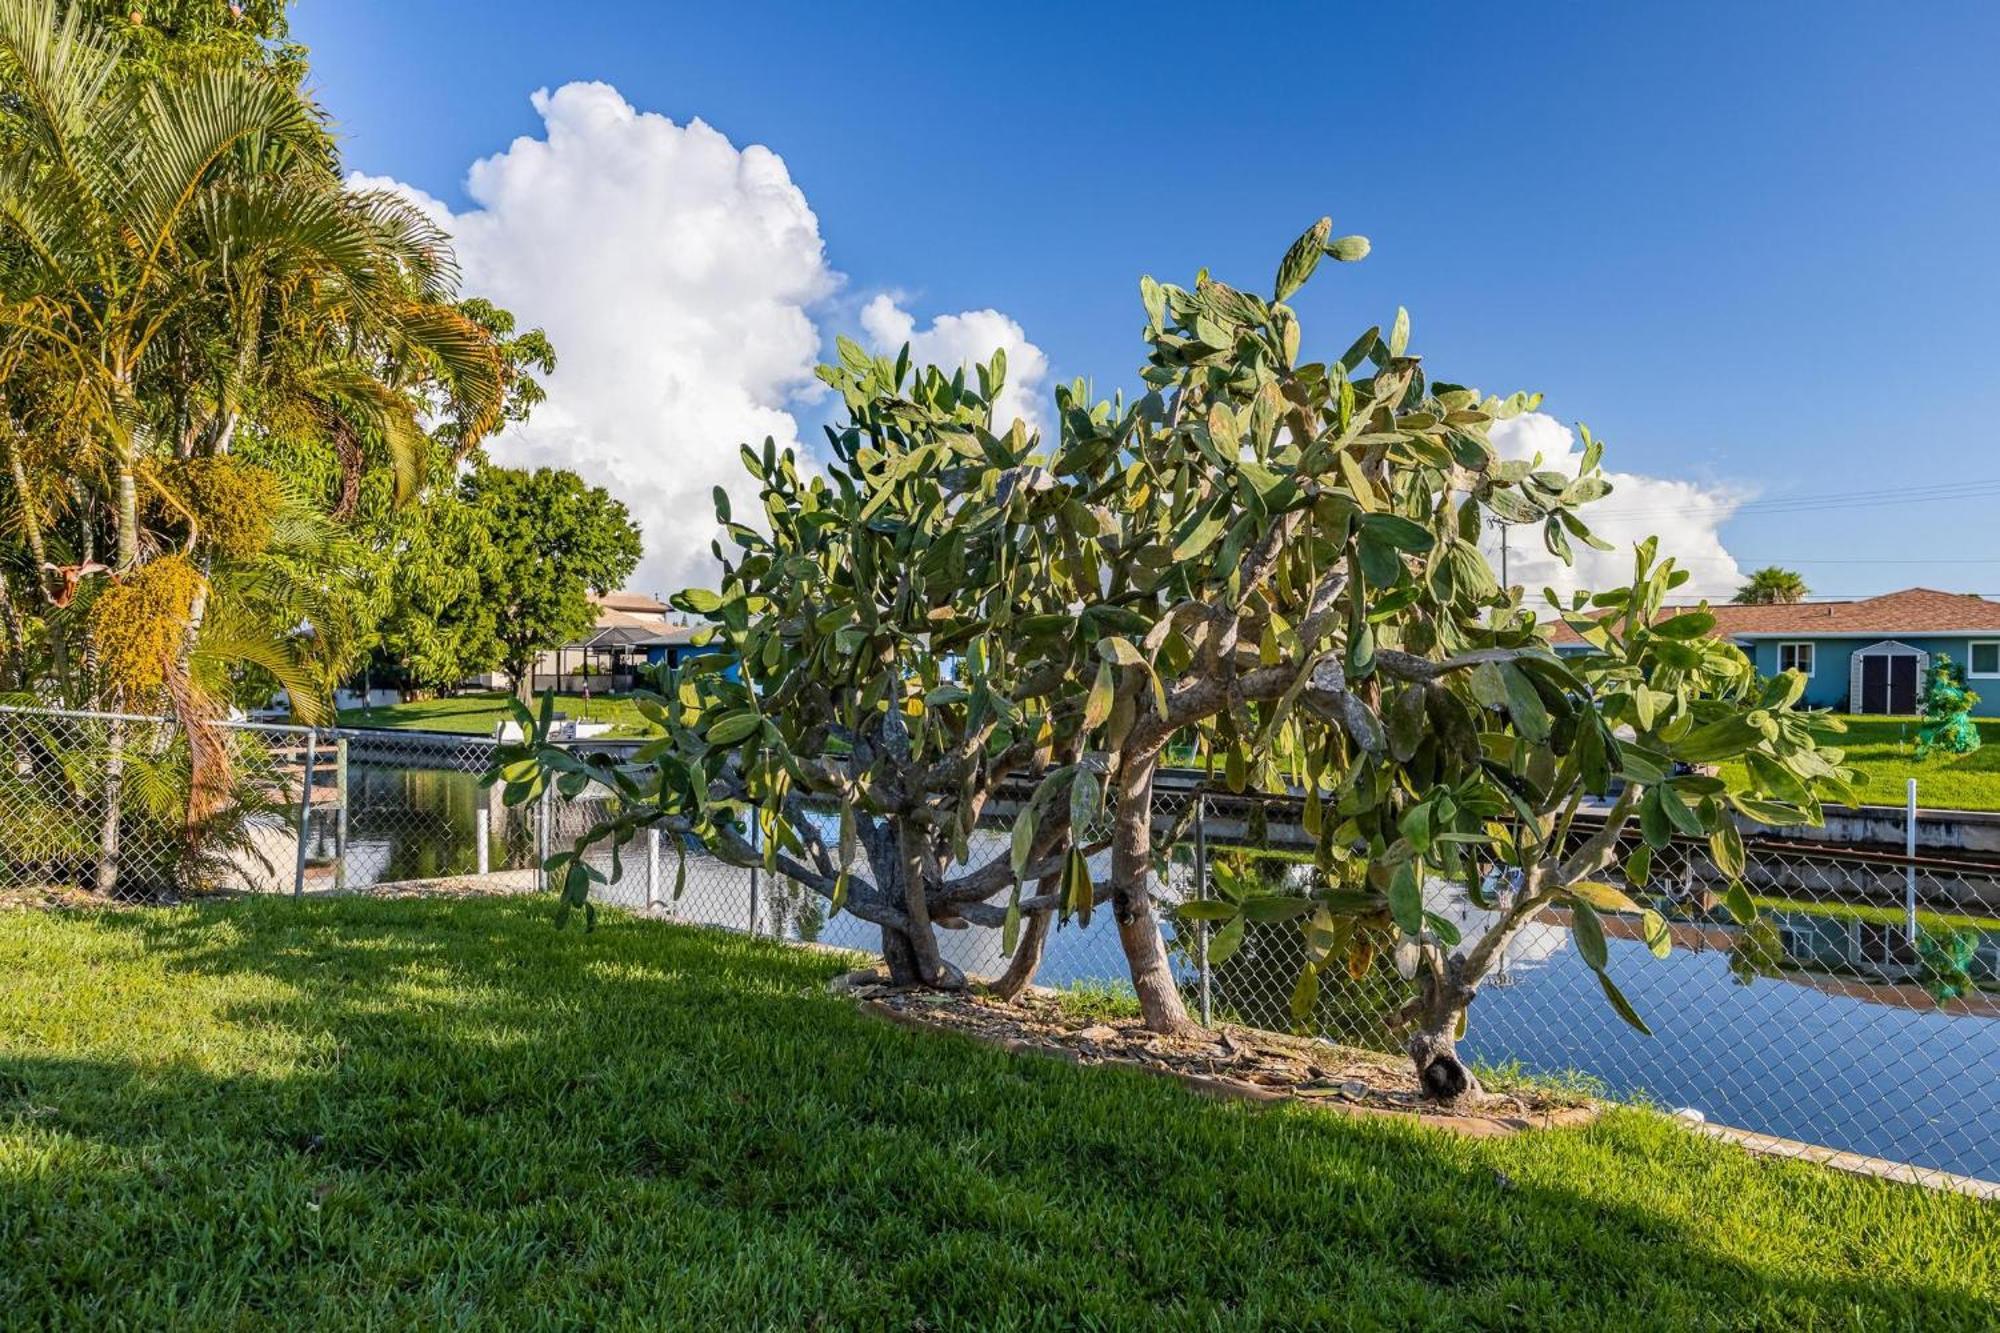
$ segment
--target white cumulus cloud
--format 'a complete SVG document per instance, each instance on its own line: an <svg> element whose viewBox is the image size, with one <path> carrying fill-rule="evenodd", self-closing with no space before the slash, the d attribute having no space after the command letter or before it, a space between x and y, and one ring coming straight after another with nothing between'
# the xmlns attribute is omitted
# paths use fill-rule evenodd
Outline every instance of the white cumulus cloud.
<svg viewBox="0 0 2000 1333"><path fill-rule="evenodd" d="M1041 349L1029 341L1020 323L992 308L936 316L922 331L916 327L916 318L889 294L877 294L862 308L859 321L873 351L890 354L908 342L915 365L935 365L947 370L965 367L970 378L972 364L989 362L996 349L1006 352L1006 380L994 406L995 432L1004 433L1017 418L1032 431L1043 427L1048 361Z"/></svg>
<svg viewBox="0 0 2000 1333"><path fill-rule="evenodd" d="M544 128L471 165L464 185L472 206L460 213L411 185L356 174L352 185L398 189L425 207L454 237L467 292L489 297L550 336L560 361L532 418L493 437L487 451L500 464L569 467L624 501L644 528L645 557L629 586L656 593L714 581L712 486L725 485L740 516L758 512L737 448L770 437L809 456L822 444L812 427L828 402L813 373L831 335L819 322L844 280L826 255L817 217L780 156L760 144L739 148L700 118L683 124L636 108L607 83L576 82L532 95ZM1037 425L1048 360L1015 321L993 308L937 316L924 329L892 297L870 301L861 313L864 336L883 348L909 341L917 359L955 367L1006 348L1010 381L997 406L1004 426L1016 414Z"/></svg>
<svg viewBox="0 0 2000 1333"><path fill-rule="evenodd" d="M422 202L454 236L467 292L489 297L549 334L560 361L532 418L493 437L488 450L498 463L571 468L624 501L644 528L646 557L630 586L656 592L714 579L712 485L729 487L741 512L754 512L754 496L737 456L738 444L774 437L781 446L800 443L790 406L813 395L822 336L811 311L841 283L825 254L816 216L778 155L757 144L740 149L699 118L684 125L635 108L608 84L572 83L531 99L545 126L541 137L524 137L470 167L465 188L475 206L459 213L399 182L356 177L355 185L396 187Z"/></svg>
<svg viewBox="0 0 2000 1333"><path fill-rule="evenodd" d="M1603 553L1574 541L1575 563L1567 567L1546 549L1539 527L1515 528L1509 535L1509 581L1524 587L1529 605L1539 605L1541 588L1552 587L1561 595L1579 589L1599 590L1630 583L1634 543L1657 534L1661 556L1676 556L1693 577L1677 591L1676 598L1727 598L1742 581L1742 571L1721 540L1719 529L1745 497L1727 488L1609 470L1603 474L1613 487L1611 495L1580 508L1577 514L1614 549ZM1531 412L1494 424L1489 439L1504 459L1541 459L1544 468L1574 476L1583 454L1573 430L1545 413ZM1480 543L1498 569L1500 538L1491 530Z"/></svg>

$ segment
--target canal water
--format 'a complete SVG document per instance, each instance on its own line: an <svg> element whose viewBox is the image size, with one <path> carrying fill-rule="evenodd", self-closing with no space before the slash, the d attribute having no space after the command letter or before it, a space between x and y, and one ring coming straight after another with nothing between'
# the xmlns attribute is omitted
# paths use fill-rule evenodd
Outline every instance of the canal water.
<svg viewBox="0 0 2000 1333"><path fill-rule="evenodd" d="M1752 949L1732 927L1709 922L1663 961L1637 940L1611 939L1609 972L1653 1030L1647 1038L1615 1016L1563 924L1541 923L1518 938L1474 1005L1466 1048L1481 1063L1583 1080L1610 1095L1699 1111L1712 1122L1990 1179L2000 1179L2000 924L1980 936L1975 1003L1942 1009L1901 971L1876 966L1853 947L1870 925L1801 903L1799 911L1767 911L1775 927ZM504 811L471 773L356 763L350 767L349 886L473 873L478 863L478 824L487 820L487 864L494 870L533 865L533 835L523 811ZM690 851L681 896L673 897L679 858L669 840L651 857L644 836L625 852L622 877L599 893L604 901L640 906L655 900L685 919L742 928L751 925L751 874ZM1253 928L1241 949L1210 976L1216 1017L1281 1028L1291 1026L1289 999L1298 964L1296 929L1288 925ZM794 885L759 875L754 903L760 932L870 951L878 944L876 928L847 914L828 919L823 899ZM1359 982L1325 985L1311 1025L1338 1040L1387 1048L1377 1016L1398 1001L1405 985L1385 958ZM1054 930L1038 978L1044 984L1129 988L1108 911L1088 926ZM941 931L942 952L969 973L992 975L1004 967L997 929ZM1457 890L1438 884L1428 905L1476 930L1484 915ZM1192 874L1184 860L1172 866L1162 896L1191 892ZM1191 951L1175 947L1176 964L1194 988ZM986 835L973 860L1003 849L1002 837Z"/></svg>

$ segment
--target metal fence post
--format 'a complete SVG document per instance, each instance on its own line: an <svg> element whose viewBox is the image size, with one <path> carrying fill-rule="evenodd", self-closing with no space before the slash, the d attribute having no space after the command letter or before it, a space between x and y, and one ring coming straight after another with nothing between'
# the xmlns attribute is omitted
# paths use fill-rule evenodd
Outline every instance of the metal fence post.
<svg viewBox="0 0 2000 1333"><path fill-rule="evenodd" d="M759 909L759 867L754 863L750 868L748 933L754 937L757 933ZM754 853L759 851L760 831L760 822L754 816L751 823L749 843Z"/></svg>
<svg viewBox="0 0 2000 1333"><path fill-rule="evenodd" d="M1211 971L1209 959L1209 924L1205 919L1197 922L1197 948L1200 1022L1205 1028L1212 1023L1211 995ZM1194 865L1197 898L1204 901L1208 895L1207 853L1205 834L1206 794L1198 794L1196 798L1196 815L1194 831Z"/></svg>
<svg viewBox="0 0 2000 1333"><path fill-rule="evenodd" d="M1905 869L1906 933L1911 948L1915 949L1918 933L1915 860L1917 848L1917 780L1913 777L1907 780L1906 797L1906 858Z"/></svg>
<svg viewBox="0 0 2000 1333"><path fill-rule="evenodd" d="M307 843L315 775L317 730L307 732L305 760L301 780L296 825L296 846L293 897L302 897L307 856Z"/></svg>
<svg viewBox="0 0 2000 1333"><path fill-rule="evenodd" d="M490 792L482 791L477 799L474 832L476 873L484 877L490 873L491 859L490 847L492 818Z"/></svg>
<svg viewBox="0 0 2000 1333"><path fill-rule="evenodd" d="M336 737L336 772L337 804L335 842L335 874L337 890L345 891L348 881L347 857L349 834L349 797L350 793L349 748L347 737Z"/></svg>
<svg viewBox="0 0 2000 1333"><path fill-rule="evenodd" d="M659 886L661 864L660 830L656 827L651 827L647 832L646 906L649 910L654 908L660 903Z"/></svg>
<svg viewBox="0 0 2000 1333"><path fill-rule="evenodd" d="M550 837L551 787L545 785L537 803L537 817L536 840L537 844L536 883L538 890L546 890L548 886L545 863L549 853Z"/></svg>

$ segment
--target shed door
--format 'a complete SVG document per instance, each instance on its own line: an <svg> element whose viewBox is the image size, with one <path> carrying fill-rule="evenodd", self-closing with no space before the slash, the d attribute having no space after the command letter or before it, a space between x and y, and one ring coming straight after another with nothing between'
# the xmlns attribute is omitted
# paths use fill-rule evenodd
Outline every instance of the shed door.
<svg viewBox="0 0 2000 1333"><path fill-rule="evenodd" d="M1889 683L1889 703L1888 712L1896 714L1914 714L1917 710L1917 658L1913 655L1898 655L1889 659L1890 666Z"/></svg>
<svg viewBox="0 0 2000 1333"><path fill-rule="evenodd" d="M1911 714L1917 711L1917 658L1910 654L1878 655L1865 656L1862 660L1862 697L1859 711L1869 714Z"/></svg>
<svg viewBox="0 0 2000 1333"><path fill-rule="evenodd" d="M1881 655L1873 655L1862 658L1862 694L1859 711L1866 714L1879 714L1888 712L1888 698L1889 658Z"/></svg>

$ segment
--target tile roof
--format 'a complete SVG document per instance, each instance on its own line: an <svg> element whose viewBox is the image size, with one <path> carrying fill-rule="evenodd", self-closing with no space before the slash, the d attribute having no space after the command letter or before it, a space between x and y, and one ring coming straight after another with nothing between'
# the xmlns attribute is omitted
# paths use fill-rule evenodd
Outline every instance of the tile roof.
<svg viewBox="0 0 2000 1333"><path fill-rule="evenodd" d="M606 595L589 594L596 609L595 627L583 640L566 646L572 649L591 646L607 647L665 646L687 644L703 626L691 624L665 604L648 595L628 592L616 592Z"/></svg>
<svg viewBox="0 0 2000 1333"><path fill-rule="evenodd" d="M1959 631L2000 632L2000 603L1974 595L1913 588L1861 600L1765 605L1712 604L1709 608L1718 621L1712 633L1721 637L1792 635L1804 637L1938 634ZM1556 624L1553 637L1556 643L1582 642L1566 624Z"/></svg>
<svg viewBox="0 0 2000 1333"><path fill-rule="evenodd" d="M659 615L667 612L669 607L651 595L626 591L618 591L607 594L589 593L590 600L600 607L615 611Z"/></svg>

